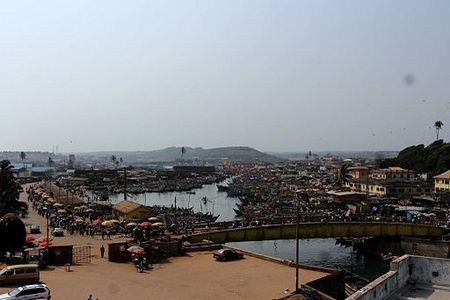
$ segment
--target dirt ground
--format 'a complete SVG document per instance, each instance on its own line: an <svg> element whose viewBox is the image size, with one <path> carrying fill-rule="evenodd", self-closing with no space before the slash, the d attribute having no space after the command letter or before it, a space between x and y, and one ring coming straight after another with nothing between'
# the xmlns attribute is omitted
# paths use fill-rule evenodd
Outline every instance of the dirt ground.
<svg viewBox="0 0 450 300"><path fill-rule="evenodd" d="M72 266L71 272L66 272L63 267L52 267L41 272L41 280L50 288L52 295L52 300L64 300L87 299L90 294L101 300L128 299L140 300L157 299L272 299L284 296L286 288L292 290L295 284L295 269L293 268L248 256L244 259L239 261L219 262L213 260L211 252L204 252L192 253L183 257L170 258L168 262L154 265L154 269L138 274L131 263L123 264L113 263L99 257L99 249L102 244L107 248L108 241L100 238L84 237L77 235L53 238L55 245L91 245L93 258L91 264ZM43 232L35 237L45 236L45 219L30 209L29 217L23 219L26 224L40 224ZM306 282L328 275L322 272L300 269L301 282ZM16 286L0 286L0 294L8 291ZM124 238L113 238L114 243Z"/></svg>

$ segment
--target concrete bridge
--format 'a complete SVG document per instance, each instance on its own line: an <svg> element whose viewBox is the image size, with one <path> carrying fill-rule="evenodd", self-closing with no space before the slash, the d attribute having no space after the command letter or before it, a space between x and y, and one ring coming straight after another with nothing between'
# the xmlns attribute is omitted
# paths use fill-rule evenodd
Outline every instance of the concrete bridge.
<svg viewBox="0 0 450 300"><path fill-rule="evenodd" d="M345 237L354 237L387 236L392 237L399 236L422 237L438 237L446 234L446 228L426 225L407 223L391 223L369 222L332 222L328 223L299 223L299 238L322 238ZM185 240L194 243L198 243L208 239L214 242L219 243L249 241L271 240L282 239L295 239L296 235L296 224L283 224L281 225L273 225L250 227L222 230L218 230L185 236Z"/></svg>

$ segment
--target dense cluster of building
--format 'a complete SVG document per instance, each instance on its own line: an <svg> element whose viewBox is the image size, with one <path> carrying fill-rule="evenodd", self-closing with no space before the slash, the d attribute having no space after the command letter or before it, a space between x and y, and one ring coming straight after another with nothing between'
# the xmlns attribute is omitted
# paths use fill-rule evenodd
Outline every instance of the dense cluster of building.
<svg viewBox="0 0 450 300"><path fill-rule="evenodd" d="M274 164L255 163L251 164L228 164L224 166L226 172L233 174L234 179L231 185L223 188L231 195L240 197L242 203L235 212L250 223L256 221L266 223L292 222L297 219L295 206L299 206L300 221L339 221L360 220L414 222L443 225L449 222L450 171L433 177L432 174L421 174L399 167L379 168L366 161L354 161L325 157L312 160L282 162Z"/></svg>

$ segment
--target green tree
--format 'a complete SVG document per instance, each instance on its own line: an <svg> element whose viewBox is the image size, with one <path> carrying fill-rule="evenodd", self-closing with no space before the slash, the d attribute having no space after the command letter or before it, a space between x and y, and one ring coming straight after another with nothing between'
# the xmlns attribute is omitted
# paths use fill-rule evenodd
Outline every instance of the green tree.
<svg viewBox="0 0 450 300"><path fill-rule="evenodd" d="M439 134L440 130L442 130L443 125L444 127L444 123L441 121L439 120L435 122L434 125L434 126L436 130L436 139L439 140Z"/></svg>
<svg viewBox="0 0 450 300"><path fill-rule="evenodd" d="M22 214L27 214L27 210L28 206L27 203L19 201L20 194L22 190L21 186L13 175L12 166L8 160L4 160L0 162L0 216L1 216L7 213Z"/></svg>

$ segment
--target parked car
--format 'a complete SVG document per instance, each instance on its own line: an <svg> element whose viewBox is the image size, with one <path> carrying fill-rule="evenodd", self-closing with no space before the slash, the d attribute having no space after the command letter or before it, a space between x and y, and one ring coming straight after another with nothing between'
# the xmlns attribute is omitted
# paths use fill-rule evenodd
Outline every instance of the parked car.
<svg viewBox="0 0 450 300"><path fill-rule="evenodd" d="M51 234L56 237L59 236L64 236L64 230L61 228L54 228Z"/></svg>
<svg viewBox="0 0 450 300"><path fill-rule="evenodd" d="M0 283L5 283L28 282L38 282L40 278L39 268L37 264L20 264L18 265L12 265L5 268L0 271Z"/></svg>
<svg viewBox="0 0 450 300"><path fill-rule="evenodd" d="M44 284L34 284L32 285L26 285L15 289L8 293L0 295L0 300L11 300L40 299L44 299L51 300L51 294L49 288Z"/></svg>
<svg viewBox="0 0 450 300"><path fill-rule="evenodd" d="M242 259L244 255L241 253L231 249L221 249L219 250L214 252L213 257L218 260L221 261L233 260Z"/></svg>
<svg viewBox="0 0 450 300"><path fill-rule="evenodd" d="M40 226L38 225L31 225L30 228L30 234L37 234L41 233Z"/></svg>

